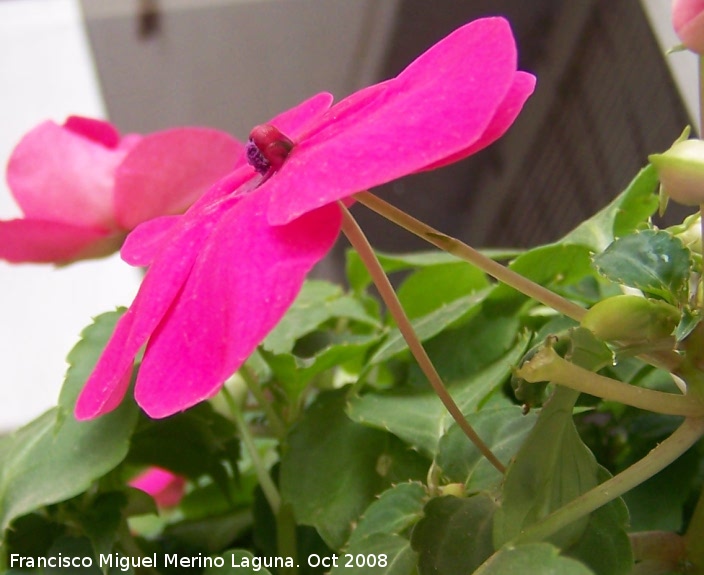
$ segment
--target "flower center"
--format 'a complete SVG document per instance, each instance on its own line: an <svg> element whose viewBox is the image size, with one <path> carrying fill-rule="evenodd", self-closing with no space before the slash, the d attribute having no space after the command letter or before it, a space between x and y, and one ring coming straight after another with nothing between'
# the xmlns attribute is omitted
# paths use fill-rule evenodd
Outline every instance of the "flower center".
<svg viewBox="0 0 704 575"><path fill-rule="evenodd" d="M248 163L253 166L256 171L262 174L277 171L283 164L294 146L293 142L275 127L269 124L263 124L257 126L251 131L249 141L246 147L246 155Z"/></svg>

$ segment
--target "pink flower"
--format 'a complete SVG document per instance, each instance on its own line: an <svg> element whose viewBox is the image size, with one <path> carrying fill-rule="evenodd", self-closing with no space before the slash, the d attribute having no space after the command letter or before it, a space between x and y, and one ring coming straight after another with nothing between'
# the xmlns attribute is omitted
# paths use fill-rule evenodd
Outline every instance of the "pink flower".
<svg viewBox="0 0 704 575"><path fill-rule="evenodd" d="M704 0L673 0L672 7L672 17L674 29L685 47L699 54L704 53Z"/></svg>
<svg viewBox="0 0 704 575"><path fill-rule="evenodd" d="M244 164L216 185L182 216L156 219L141 225L129 236L122 250L123 258L135 265L152 264L135 300L120 322L77 402L76 417L84 420L110 411L120 403L129 385L135 356L146 343L135 387L137 403L152 417L165 417L213 396L277 323L298 293L308 271L332 248L341 228L341 214L335 202L404 175L449 164L482 149L505 133L534 89L534 76L516 70L516 48L508 23L499 17L468 23L426 52L395 78L357 92L331 108L332 96L322 92L254 130L247 154L256 169Z"/></svg>
<svg viewBox="0 0 704 575"><path fill-rule="evenodd" d="M8 164L7 179L10 188L25 217L8 221L0 221L0 258L12 262L65 262L106 255L118 249L129 231L142 222L158 216L183 212L216 181L231 171L242 153L243 146L225 133L205 128L180 128L142 136L132 134L122 138L112 125L104 121L73 116L62 127L48 120L30 131L15 148Z"/></svg>
<svg viewBox="0 0 704 575"><path fill-rule="evenodd" d="M151 467L130 481L128 485L145 492L152 496L158 506L164 508L174 507L179 504L184 495L186 480L182 477L162 468L156 467Z"/></svg>

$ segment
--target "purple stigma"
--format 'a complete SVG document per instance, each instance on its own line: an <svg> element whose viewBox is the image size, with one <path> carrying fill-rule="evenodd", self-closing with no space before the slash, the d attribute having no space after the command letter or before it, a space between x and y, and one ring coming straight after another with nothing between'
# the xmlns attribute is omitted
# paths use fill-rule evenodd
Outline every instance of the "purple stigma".
<svg viewBox="0 0 704 575"><path fill-rule="evenodd" d="M264 156L252 139L249 139L245 150L248 163L253 166L256 171L261 174L266 174L270 167L270 163Z"/></svg>

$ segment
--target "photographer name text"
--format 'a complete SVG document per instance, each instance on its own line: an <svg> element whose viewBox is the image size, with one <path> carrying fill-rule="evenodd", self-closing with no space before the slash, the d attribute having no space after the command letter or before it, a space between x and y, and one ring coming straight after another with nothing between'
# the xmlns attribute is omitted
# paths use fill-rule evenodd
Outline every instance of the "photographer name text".
<svg viewBox="0 0 704 575"><path fill-rule="evenodd" d="M263 569L287 567L301 567L290 557L252 557L239 553L234 553L227 557L216 557L199 554L195 556L181 556L177 554L171 554L130 557L116 553L99 555L97 560L88 556L70 556L61 554L45 557L31 557L14 553L9 556L11 568L61 568L88 569L96 565L100 568L115 568L126 572L133 568L179 567L184 568L242 568L252 571L259 571ZM322 567L327 569L335 567L357 568L364 567L378 567L383 568L388 565L387 554L351 554L323 556L312 554L307 557L308 567Z"/></svg>

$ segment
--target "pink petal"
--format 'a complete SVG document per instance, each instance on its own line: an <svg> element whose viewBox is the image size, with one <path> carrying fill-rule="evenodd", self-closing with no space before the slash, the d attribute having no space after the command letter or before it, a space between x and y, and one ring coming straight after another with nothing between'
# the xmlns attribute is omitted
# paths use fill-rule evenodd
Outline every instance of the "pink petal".
<svg viewBox="0 0 704 575"><path fill-rule="evenodd" d="M186 479L169 471L158 467L151 467L146 471L130 481L130 486L143 491L147 493L153 497L158 506L165 508L172 507L179 504L184 494Z"/></svg>
<svg viewBox="0 0 704 575"><path fill-rule="evenodd" d="M246 186L252 179L251 169L244 167L216 186L205 195L212 201L208 204L195 204L166 235L159 236L158 253L144 279L134 302L118 322L112 336L85 385L76 404L75 415L78 420L89 419L107 413L119 405L128 387L135 356L155 330L170 308L179 297L182 289L204 244L208 241L212 230L223 215L242 199L236 194L223 195L237 188L238 184Z"/></svg>
<svg viewBox="0 0 704 575"><path fill-rule="evenodd" d="M291 139L295 141L301 138L310 126L320 120L322 116L330 107L333 100L333 96L325 92L317 94L294 107L278 115L269 122L274 125L284 134Z"/></svg>
<svg viewBox="0 0 704 575"><path fill-rule="evenodd" d="M70 131L82 136L111 149L118 147L120 140L120 135L117 129L111 123L97 119L78 116L70 116L64 123L64 127Z"/></svg>
<svg viewBox="0 0 704 575"><path fill-rule="evenodd" d="M487 144L482 138L516 80L516 48L509 24L502 18L490 18L473 22L459 29L422 55L396 78L353 95L354 106L344 100L329 110L318 127L310 129L310 136L294 148L281 170L264 184L273 197L268 216L271 224L283 224L310 210L355 193L436 164L476 144L481 147ZM523 99L528 98L529 86L523 81Z"/></svg>
<svg viewBox="0 0 704 575"><path fill-rule="evenodd" d="M514 82L502 104L479 141L437 163L424 167L423 170L432 170L456 162L477 152L500 138L511 126L522 109L523 105L534 89L536 80L533 75L520 71L515 74Z"/></svg>
<svg viewBox="0 0 704 575"><path fill-rule="evenodd" d="M52 122L44 122L28 133L15 148L8 163L7 181L14 196L27 218L49 220L92 228L114 228L113 209L113 187L115 170L127 153L123 148L111 150L70 130L61 127Z"/></svg>
<svg viewBox="0 0 704 575"><path fill-rule="evenodd" d="M170 239L171 232L183 220L182 216L163 216L140 224L129 234L121 249L121 255L124 261L133 266L149 266L158 253ZM215 208L219 203L233 194L245 194L251 192L262 180L261 176L254 174L248 166L243 167L219 181L191 207L189 211L192 215L198 213L202 210L209 211ZM197 218L190 216L195 223Z"/></svg>
<svg viewBox="0 0 704 575"><path fill-rule="evenodd" d="M165 216L146 221L135 228L127 237L120 250L121 257L128 264L134 266L146 266L150 265L158 252L169 239L172 232L182 219L182 216Z"/></svg>
<svg viewBox="0 0 704 575"><path fill-rule="evenodd" d="M337 206L331 205L309 213L287 226L273 227L267 223L265 214L269 201L267 196L258 191L245 197L235 206L231 206L209 237L176 303L151 337L140 368L135 390L136 400L151 417L165 417L213 396L228 376L232 375L278 322L297 295L308 272L331 248L340 230L341 216Z"/></svg>
<svg viewBox="0 0 704 575"><path fill-rule="evenodd" d="M115 251L123 240L124 234L115 234L105 230L76 226L59 222L40 220L18 219L0 222L0 259L14 263L30 262L35 263L65 263L78 259L103 256Z"/></svg>
<svg viewBox="0 0 704 575"><path fill-rule="evenodd" d="M226 133L206 128L178 128L145 136L129 153L117 170L115 186L115 207L117 220L124 229L131 229L145 221L158 216L182 213L217 181L244 163L244 146Z"/></svg>

